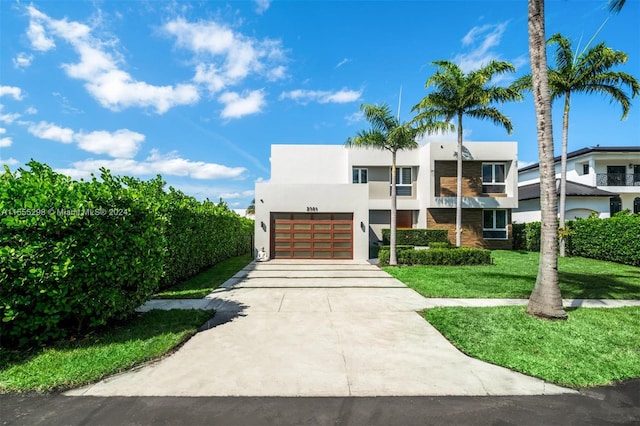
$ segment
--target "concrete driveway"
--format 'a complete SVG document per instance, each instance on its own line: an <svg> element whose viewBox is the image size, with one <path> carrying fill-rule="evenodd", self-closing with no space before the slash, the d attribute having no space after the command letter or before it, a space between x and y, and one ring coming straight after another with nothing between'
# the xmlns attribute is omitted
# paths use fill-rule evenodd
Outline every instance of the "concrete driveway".
<svg viewBox="0 0 640 426"><path fill-rule="evenodd" d="M468 357L457 350L427 322L415 312L430 305L427 300L375 266L353 261L274 261L249 265L203 302L218 309L210 328L197 334L174 354L161 360L81 389L70 391L66 395L121 396L431 396L454 395L527 395L569 393L573 391Z"/></svg>

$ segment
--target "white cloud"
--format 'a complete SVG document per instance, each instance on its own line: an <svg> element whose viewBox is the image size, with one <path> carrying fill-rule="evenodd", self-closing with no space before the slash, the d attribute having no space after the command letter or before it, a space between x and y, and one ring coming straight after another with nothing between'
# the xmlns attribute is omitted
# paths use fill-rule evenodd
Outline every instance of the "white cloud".
<svg viewBox="0 0 640 426"><path fill-rule="evenodd" d="M345 58L339 62L335 67L336 69L349 62L350 62L350 59L346 58Z"/></svg>
<svg viewBox="0 0 640 426"><path fill-rule="evenodd" d="M26 52L21 52L14 58L13 59L13 63L15 68L26 68L30 66L33 60L33 55L25 53Z"/></svg>
<svg viewBox="0 0 640 426"><path fill-rule="evenodd" d="M469 52L459 54L454 57L453 61L458 64L465 73L479 68L487 64L492 60L499 60L499 54L492 49L499 45L507 26L507 22L503 22L495 25L488 24L486 25L473 27L462 39L463 46L472 46Z"/></svg>
<svg viewBox="0 0 640 426"><path fill-rule="evenodd" d="M27 31L27 35L31 43L31 47L35 50L42 51L47 51L55 47L55 43L53 39L46 36L44 26L39 22L31 20Z"/></svg>
<svg viewBox="0 0 640 426"><path fill-rule="evenodd" d="M264 97L264 90L260 89L261 90L255 90L248 93L244 93L243 96L235 92L226 92L221 95L218 100L225 105L220 117L227 119L234 118L239 118L246 115L253 114L261 112L262 108L266 104Z"/></svg>
<svg viewBox="0 0 640 426"><path fill-rule="evenodd" d="M11 166L19 164L19 161L14 158L11 158L11 157L7 159L1 159L0 157L0 165L4 165ZM1 170L0 170L1 173L3 171Z"/></svg>
<svg viewBox="0 0 640 426"><path fill-rule="evenodd" d="M332 92L331 91L305 90L299 89L282 93L279 98L280 100L291 99L299 103L304 104L311 102L317 102L322 104L327 103L345 103L354 102L360 99L363 91L355 91L344 88L340 90Z"/></svg>
<svg viewBox="0 0 640 426"><path fill-rule="evenodd" d="M362 121L364 120L364 115L362 111L357 111L353 113L346 116L345 117L346 120L348 125L352 125Z"/></svg>
<svg viewBox="0 0 640 426"><path fill-rule="evenodd" d="M0 104L0 122L7 124L10 124L22 116L18 113L9 113L3 114L2 112L4 108L4 105Z"/></svg>
<svg viewBox="0 0 640 426"><path fill-rule="evenodd" d="M69 143L73 142L74 133L73 129L60 127L54 124L43 121L36 123L31 123L28 128L29 133L39 138L56 141L64 143Z"/></svg>
<svg viewBox="0 0 640 426"><path fill-rule="evenodd" d="M8 147L12 145L12 138L8 137L3 137L1 138L0 139L0 147Z"/></svg>
<svg viewBox="0 0 640 426"><path fill-rule="evenodd" d="M238 84L251 75L257 75L262 76L272 81L284 78L286 74L286 68L282 63L286 57L280 41L268 39L258 39L241 34L222 24L212 21L189 22L182 18L178 18L167 23L163 28L167 33L175 37L177 46L190 50L195 54L196 72L193 81L204 85L213 93L226 89L230 86Z"/></svg>
<svg viewBox="0 0 640 426"><path fill-rule="evenodd" d="M91 35L92 28L82 23L53 19L29 5L28 9L31 20L29 33L33 48L44 51L47 45L42 39L54 41L45 34L47 30L53 35L62 39L72 46L80 58L79 62L72 64L63 64L63 68L70 77L84 81L86 90L104 107L116 111L130 107L152 108L161 115L171 108L180 105L188 105L198 102L199 98L197 87L191 84L156 86L137 80L119 67L120 60L118 54L105 51L106 47L117 44L114 40L104 41L97 39ZM33 37L42 34L36 38L36 44Z"/></svg>
<svg viewBox="0 0 640 426"><path fill-rule="evenodd" d="M457 128L456 130L444 132L441 132L429 135L430 134L425 134L417 140L420 145L423 145L429 143L457 143ZM463 129L463 141L466 142L471 141L472 129Z"/></svg>
<svg viewBox="0 0 640 426"><path fill-rule="evenodd" d="M262 14L270 7L271 1L272 0L253 0L256 4L256 13L261 15Z"/></svg>
<svg viewBox="0 0 640 426"><path fill-rule="evenodd" d="M242 198L251 197L254 195L254 190L244 190L246 191L232 192L226 192L220 193L218 198L222 198L223 200L234 199Z"/></svg>
<svg viewBox="0 0 640 426"><path fill-rule="evenodd" d="M29 106L24 112L24 114L29 115L33 115L37 114L38 111L37 110L35 107Z"/></svg>
<svg viewBox="0 0 640 426"><path fill-rule="evenodd" d="M158 150L152 150L149 156L143 162L132 159L119 158L107 160L86 160L73 163L73 168L61 169L56 171L77 178L87 177L92 173L97 173L102 166L117 175L154 175L158 174L174 176L186 176L196 179L209 179L238 178L247 170L242 167L230 167L213 163L207 163L200 161L193 161L181 158L174 152L164 155L159 154Z"/></svg>
<svg viewBox="0 0 640 426"><path fill-rule="evenodd" d="M80 148L86 151L98 154L106 154L112 157L119 158L132 158L138 152L140 144L145 140L145 135L125 129L120 129L112 133L105 131L96 131L89 133L80 133L76 134L75 138Z"/></svg>
<svg viewBox="0 0 640 426"><path fill-rule="evenodd" d="M21 89L19 87L9 86L0 86L0 96L9 96L13 97L14 100L22 100L23 96L22 95Z"/></svg>

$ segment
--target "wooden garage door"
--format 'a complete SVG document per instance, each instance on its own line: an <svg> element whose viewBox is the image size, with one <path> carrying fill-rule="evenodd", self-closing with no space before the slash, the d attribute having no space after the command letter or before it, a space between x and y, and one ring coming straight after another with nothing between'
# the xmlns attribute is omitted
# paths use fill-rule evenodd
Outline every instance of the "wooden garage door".
<svg viewBox="0 0 640 426"><path fill-rule="evenodd" d="M271 213L271 228L272 232L271 251L273 258L336 259L353 259L353 214L349 213Z"/></svg>

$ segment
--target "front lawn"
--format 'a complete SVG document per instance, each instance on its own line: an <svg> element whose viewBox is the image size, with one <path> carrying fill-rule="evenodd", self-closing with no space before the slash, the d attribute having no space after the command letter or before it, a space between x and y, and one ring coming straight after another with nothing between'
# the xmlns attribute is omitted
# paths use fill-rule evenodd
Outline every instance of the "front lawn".
<svg viewBox="0 0 640 426"><path fill-rule="evenodd" d="M437 308L424 311L423 316L458 348L470 356L557 384L577 388L611 384L617 381L640 377L640 308L635 307L615 308L582 308L568 311L568 321L550 321L537 319L524 313L524 306L509 307L473 308Z"/></svg>
<svg viewBox="0 0 640 426"><path fill-rule="evenodd" d="M147 361L163 356L188 339L211 317L214 313L198 310L182 310L160 311L155 310L144 314L139 314L133 319L113 325L108 329L77 340L61 342L50 347L25 350L10 350L0 347L0 393L19 392L49 392L66 390L89 384Z"/></svg>
<svg viewBox="0 0 640 426"><path fill-rule="evenodd" d="M250 254L246 254L225 260L216 265L184 282L156 294L152 297L159 299L199 299L204 297L210 293L246 266L253 260Z"/></svg>
<svg viewBox="0 0 640 426"><path fill-rule="evenodd" d="M384 267L385 271L426 297L479 298L528 298L534 286L537 274L539 253L520 251L492 251L495 265L485 266L424 266ZM559 258L559 275L561 292L564 298L599 299L640 299L640 268L621 264L577 257Z"/></svg>

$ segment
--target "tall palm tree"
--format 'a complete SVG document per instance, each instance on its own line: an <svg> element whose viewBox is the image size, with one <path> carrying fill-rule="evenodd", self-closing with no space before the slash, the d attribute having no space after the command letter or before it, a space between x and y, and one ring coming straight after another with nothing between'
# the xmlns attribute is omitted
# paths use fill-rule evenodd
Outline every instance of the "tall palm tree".
<svg viewBox="0 0 640 426"><path fill-rule="evenodd" d="M563 308L558 278L558 244L557 231L558 227L557 206L551 109L551 95L549 89L548 69L547 65L544 11L544 0L528 0L528 28L532 86L535 110L540 170L541 220L541 242L539 267L535 286L530 296L526 312L532 315L548 318L559 319L566 319L567 315Z"/></svg>
<svg viewBox="0 0 640 426"><path fill-rule="evenodd" d="M607 47L603 42L574 56L570 40L558 33L548 40L549 45L556 44L555 59L555 67L548 70L549 87L552 101L564 96L561 160L560 195L559 204L559 227L565 229L566 183L569 118L571 98L572 93L603 94L622 106L622 112L621 121L626 118L631 104L629 95L622 88L626 86L631 90L631 99L640 93L640 83L632 76L626 73L617 71L611 71L612 67L626 62L628 56L624 53ZM530 76L526 76L519 80L518 84L530 88ZM562 235L559 240L560 248L560 256L565 256L565 240Z"/></svg>
<svg viewBox="0 0 640 426"><path fill-rule="evenodd" d="M609 0L609 10L612 12L616 13L620 12L624 5L626 0Z"/></svg>
<svg viewBox="0 0 640 426"><path fill-rule="evenodd" d="M246 210L245 215L255 215L255 199L254 197L249 205Z"/></svg>
<svg viewBox="0 0 640 426"><path fill-rule="evenodd" d="M428 79L425 84L426 89L434 85L435 90L424 97L412 110L418 112L413 122L417 123L421 132L429 134L457 129L457 178L456 201L456 246L461 246L462 202L462 154L463 130L462 121L464 116L480 119L487 119L504 128L510 134L512 130L512 124L508 117L503 114L493 105L523 99L520 91L513 87L501 87L490 83L493 78L507 72L515 72L515 67L509 62L494 60L479 69L464 73L459 66L449 61L437 61L432 64L439 67L435 74ZM457 125L452 122L455 118Z"/></svg>
<svg viewBox="0 0 640 426"><path fill-rule="evenodd" d="M394 117L389 106L385 104L380 105L362 104L360 108L365 118L371 125L371 129L359 131L355 137L349 137L345 144L350 147L362 147L389 150L392 155L391 178L391 190L390 257L389 264L393 266L397 265L396 245L397 213L396 184L396 156L398 151L417 148L418 144L416 140L419 131L409 123L401 123L398 117Z"/></svg>

